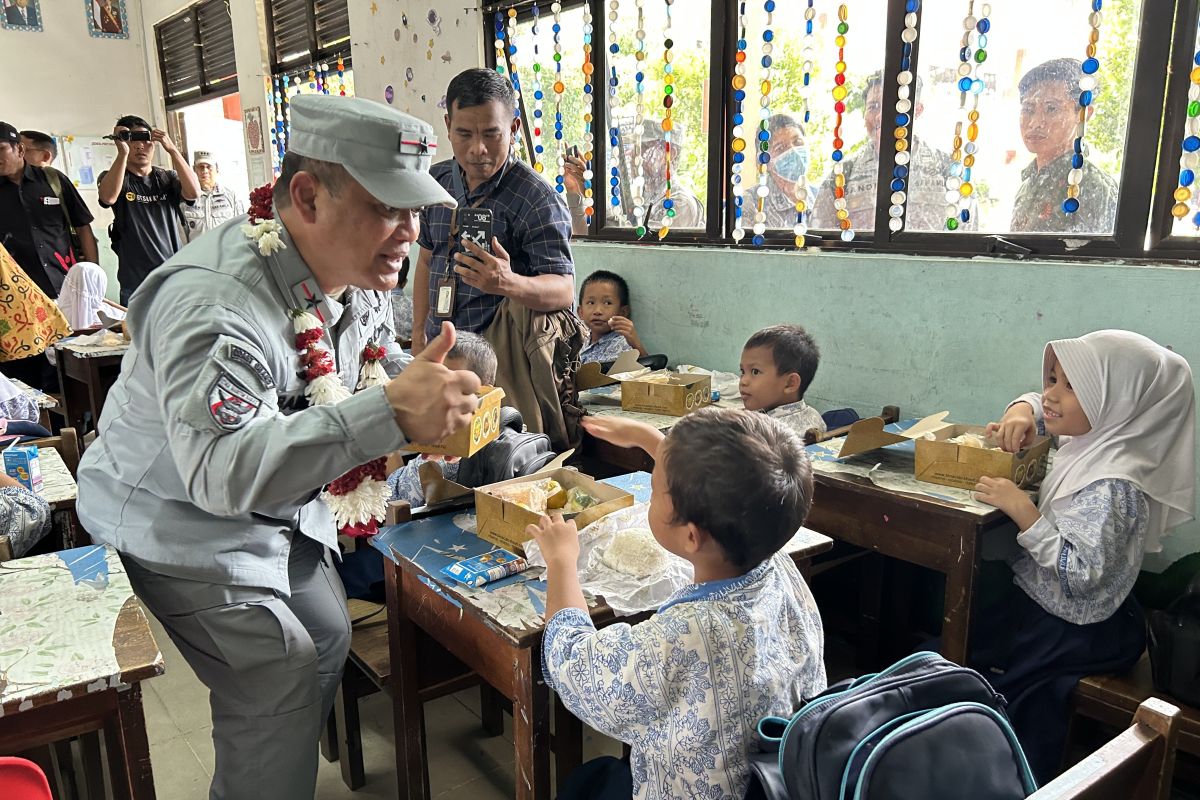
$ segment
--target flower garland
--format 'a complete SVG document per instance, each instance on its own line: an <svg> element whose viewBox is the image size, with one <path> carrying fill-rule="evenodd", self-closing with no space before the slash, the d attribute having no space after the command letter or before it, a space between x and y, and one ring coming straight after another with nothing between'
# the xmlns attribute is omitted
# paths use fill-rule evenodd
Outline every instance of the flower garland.
<svg viewBox="0 0 1200 800"><path fill-rule="evenodd" d="M379 523L385 520L390 490L386 483L386 458L378 458L350 470L327 485L320 497L333 514L340 533L356 537L370 536L378 532ZM324 346L325 331L322 319L306 310L294 307L289 313L293 322L294 342L306 384L305 394L312 406L335 404L352 396L338 375L334 354ZM248 224L242 225L242 231L265 257L287 247L280 238L281 225L272 214L272 187L268 185L252 190ZM369 341L362 352L357 390L383 385L389 380L381 362L386 356L386 348Z"/></svg>

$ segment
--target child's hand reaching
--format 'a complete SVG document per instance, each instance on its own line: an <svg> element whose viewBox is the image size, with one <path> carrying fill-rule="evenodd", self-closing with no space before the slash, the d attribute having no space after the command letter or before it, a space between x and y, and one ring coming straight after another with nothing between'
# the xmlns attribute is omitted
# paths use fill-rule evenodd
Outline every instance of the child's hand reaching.
<svg viewBox="0 0 1200 800"><path fill-rule="evenodd" d="M589 434L619 447L639 447L655 458L658 445L664 437L660 432L648 424L614 416L588 416L583 418L582 425Z"/></svg>
<svg viewBox="0 0 1200 800"><path fill-rule="evenodd" d="M1000 509L1014 521L1023 533L1040 519L1041 515L1026 493L1008 479L982 476L975 488L975 496L977 500Z"/></svg>
<svg viewBox="0 0 1200 800"><path fill-rule="evenodd" d="M609 321L610 329L622 335L630 346L639 351L640 355L644 356L648 354L641 342L633 322L629 318L621 316L614 316Z"/></svg>
<svg viewBox="0 0 1200 800"><path fill-rule="evenodd" d="M575 571L580 549L577 526L573 520L565 521L561 514L555 514L553 518L543 515L537 524L527 525L526 536L536 540L540 548L548 568L561 569Z"/></svg>
<svg viewBox="0 0 1200 800"><path fill-rule="evenodd" d="M987 436L992 439L1006 452L1015 453L1032 444L1037 432L1037 423L1031 406L1025 402L1016 402L1006 411L1000 422L989 423L986 428Z"/></svg>

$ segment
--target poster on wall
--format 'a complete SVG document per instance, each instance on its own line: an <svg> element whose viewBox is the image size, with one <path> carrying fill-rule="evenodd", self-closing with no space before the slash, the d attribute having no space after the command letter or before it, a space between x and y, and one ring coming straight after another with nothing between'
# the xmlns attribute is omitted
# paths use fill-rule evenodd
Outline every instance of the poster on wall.
<svg viewBox="0 0 1200 800"><path fill-rule="evenodd" d="M41 15L40 0L0 0L3 4L3 27L7 30L38 32L43 31Z"/></svg>
<svg viewBox="0 0 1200 800"><path fill-rule="evenodd" d="M125 0L83 0L87 15L90 36L95 38L128 39L128 19L125 6Z"/></svg>
<svg viewBox="0 0 1200 800"><path fill-rule="evenodd" d="M265 153L265 145L261 117L261 110L258 106L247 108L243 111L243 124L249 155L261 155Z"/></svg>
<svg viewBox="0 0 1200 800"><path fill-rule="evenodd" d="M82 189L95 189L99 174L110 167L117 154L115 143L100 136L79 136L67 135L57 137L63 159L62 163L64 170L75 186Z"/></svg>

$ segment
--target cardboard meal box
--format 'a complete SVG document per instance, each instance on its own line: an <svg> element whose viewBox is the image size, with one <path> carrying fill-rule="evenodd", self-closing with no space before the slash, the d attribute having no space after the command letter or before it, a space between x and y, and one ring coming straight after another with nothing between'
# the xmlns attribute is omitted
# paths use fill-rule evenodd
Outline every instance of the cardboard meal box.
<svg viewBox="0 0 1200 800"><path fill-rule="evenodd" d="M906 430L898 432L887 431L883 420L878 417L864 418L852 424L837 456L840 459L869 452L882 447L921 439L926 433L939 431L952 425L944 420L950 414L947 410L922 419Z"/></svg>
<svg viewBox="0 0 1200 800"><path fill-rule="evenodd" d="M7 474L31 491L40 492L43 485L43 477L40 469L39 448L33 445L21 446L14 445L7 448L3 452L4 467Z"/></svg>
<svg viewBox="0 0 1200 800"><path fill-rule="evenodd" d="M629 493L561 465L574 453L569 451L562 454L537 473L492 484L472 490L443 478L437 464L423 464L420 470L422 486L425 490L427 504L431 505L474 492L476 515L476 533L482 538L513 553L523 554L523 543L528 540L524 532L527 526L538 522L541 515L491 494L493 489L552 478L567 490L577 486L597 500L597 504L566 518L573 519L581 529L592 522L616 511L634 505L634 497Z"/></svg>
<svg viewBox="0 0 1200 800"><path fill-rule="evenodd" d="M623 410L673 416L682 416L712 403L711 375L651 370L638 367L635 351L628 351L620 356L606 373L601 370L598 363L583 364L577 375L576 382L579 389L584 390L617 384L621 386L621 406Z"/></svg>
<svg viewBox="0 0 1200 800"><path fill-rule="evenodd" d="M987 429L982 426L953 424L933 432L935 440L921 439L916 440L915 477L920 480L970 490L974 489L980 477L987 476L1010 479L1021 488L1030 487L1041 480L1046 472L1051 442L1049 437L1038 436L1030 446L1014 454L998 449L984 449L952 443L947 440L965 433L984 435Z"/></svg>
<svg viewBox="0 0 1200 800"><path fill-rule="evenodd" d="M502 402L505 395L503 389L484 386L479 389L480 405L472 416L471 423L438 444L408 444L403 450L413 452L462 457L469 457L498 438L500 431L500 414Z"/></svg>

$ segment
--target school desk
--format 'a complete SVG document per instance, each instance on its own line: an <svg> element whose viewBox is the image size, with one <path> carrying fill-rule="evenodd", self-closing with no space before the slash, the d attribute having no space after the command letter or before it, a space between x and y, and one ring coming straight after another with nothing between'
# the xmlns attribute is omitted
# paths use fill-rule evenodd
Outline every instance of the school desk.
<svg viewBox="0 0 1200 800"><path fill-rule="evenodd" d="M109 347L79 345L68 340L55 345L56 360L62 395L62 412L66 420L65 425L75 428L81 437L89 428L85 426L85 414L90 412L92 429L96 425L108 393L119 375L122 358L129 348L128 344Z"/></svg>
<svg viewBox="0 0 1200 800"><path fill-rule="evenodd" d="M420 628L511 702L517 799L550 798L551 696L540 670L545 587L539 570L534 569L475 590L457 586L439 572L444 565L494 549L473 533L473 514L468 511L423 518L384 530L371 543L385 554L385 569L399 794L403 799L422 800L429 794L423 711L417 693L424 682L419 673L415 642ZM582 760L582 724L556 702L553 746L559 784ZM832 547L831 539L803 529L787 548L802 568L811 557ZM646 473L634 473L607 481L630 492L639 503L649 501L650 481ZM600 598L588 609L598 627L612 622L617 618Z"/></svg>
<svg viewBox="0 0 1200 800"><path fill-rule="evenodd" d="M0 562L0 753L20 752L103 729L113 798L136 800L155 798L140 682L164 673L164 662L145 615L134 595L116 551L100 545Z"/></svg>
<svg viewBox="0 0 1200 800"><path fill-rule="evenodd" d="M49 411L58 407L58 402L54 397L19 380L10 378L11 382L27 397L34 402L39 411L39 423L47 430L51 429Z"/></svg>

